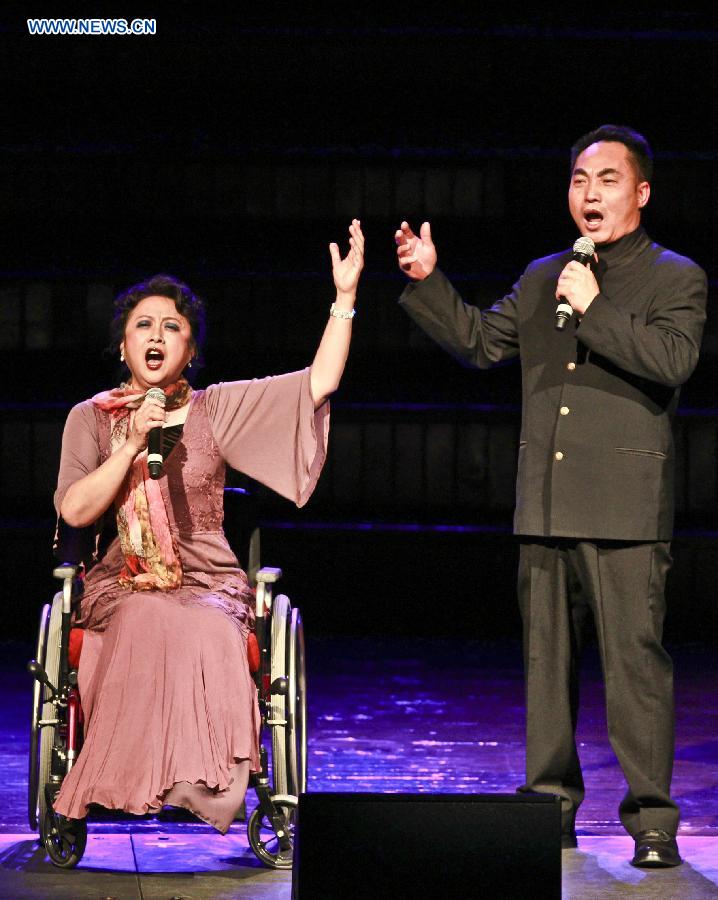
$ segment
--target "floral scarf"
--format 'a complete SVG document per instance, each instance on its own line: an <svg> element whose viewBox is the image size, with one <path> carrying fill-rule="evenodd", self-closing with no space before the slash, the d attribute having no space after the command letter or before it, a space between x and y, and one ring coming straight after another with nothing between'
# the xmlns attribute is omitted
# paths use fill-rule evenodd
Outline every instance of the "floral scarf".
<svg viewBox="0 0 718 900"><path fill-rule="evenodd" d="M127 479L115 502L118 533L124 562L119 578L120 584L133 590L174 590L182 585L182 566L177 547L171 532L167 510L158 481L149 478L146 449L137 456L132 465ZM110 450L112 454L127 442L132 410L139 408L146 394L126 383L120 387L98 394L91 399L94 404L109 413L111 422ZM185 379L180 379L165 390L167 411L186 405L193 391Z"/></svg>

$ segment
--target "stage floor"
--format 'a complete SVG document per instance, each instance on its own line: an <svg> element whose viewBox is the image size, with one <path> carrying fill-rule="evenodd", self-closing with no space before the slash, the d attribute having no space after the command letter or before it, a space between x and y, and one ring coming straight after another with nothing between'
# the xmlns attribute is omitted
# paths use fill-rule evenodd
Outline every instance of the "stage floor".
<svg viewBox="0 0 718 900"><path fill-rule="evenodd" d="M477 643L455 640L340 638L309 641L310 790L451 793L509 793L521 783L523 768L523 709L520 646L517 642ZM0 788L0 897L188 897L289 898L290 874L262 869L247 845L245 824L237 822L225 838L205 826L183 815L91 820L87 852L77 870L62 872L49 865L26 823L26 780L30 686L22 667L30 648L5 644L1 672L8 696L1 725L0 769L6 776ZM685 864L675 870L645 871L629 866L632 843L618 824L617 809L625 784L607 739L600 672L594 653L587 653L578 736L586 784L586 799L578 816L579 849L563 852L563 896L573 898L619 896L688 898L718 897L718 665L714 648L695 645L670 648L676 665L677 737L674 795L683 810L679 841ZM527 894L536 896L527 871ZM349 867L360 865L359 859L341 861Z"/></svg>

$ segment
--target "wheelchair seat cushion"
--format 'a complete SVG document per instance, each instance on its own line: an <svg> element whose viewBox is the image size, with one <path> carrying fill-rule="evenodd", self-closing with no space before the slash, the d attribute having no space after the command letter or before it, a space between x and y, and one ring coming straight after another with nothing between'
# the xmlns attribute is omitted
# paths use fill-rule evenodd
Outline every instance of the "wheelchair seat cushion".
<svg viewBox="0 0 718 900"><path fill-rule="evenodd" d="M79 666L85 630L80 628L72 628L69 635L68 652L68 661L70 669L77 669Z"/></svg>
<svg viewBox="0 0 718 900"><path fill-rule="evenodd" d="M252 674L256 673L259 669L260 659L260 654L258 642L254 632L250 632L247 641L247 653L249 669Z"/></svg>

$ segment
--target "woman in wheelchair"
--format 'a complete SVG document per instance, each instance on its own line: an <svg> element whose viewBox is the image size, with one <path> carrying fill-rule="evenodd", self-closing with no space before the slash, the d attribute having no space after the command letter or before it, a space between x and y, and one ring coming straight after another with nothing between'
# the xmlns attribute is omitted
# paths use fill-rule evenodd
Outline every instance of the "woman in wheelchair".
<svg viewBox="0 0 718 900"><path fill-rule="evenodd" d="M186 808L224 834L242 805L250 772L259 770L257 698L247 659L247 638L253 626L253 595L222 530L225 463L303 506L312 493L324 462L329 422L328 396L339 384L348 353L357 284L363 264L363 237L358 220L350 225L350 249L343 260L336 244L330 245L336 300L312 365L307 370L250 381L224 382L194 392L182 374L199 352L203 307L187 286L168 276L157 276L126 291L116 302L115 325L121 357L130 372L127 382L72 408L65 427L55 505L63 521L76 528L98 523L110 510L116 519L117 535L87 575L75 623L85 630L78 676L85 723L84 746L53 802L55 812L68 820L85 818L90 803L141 815L171 805ZM148 435L161 427L165 457L159 477L152 477L148 464Z"/></svg>

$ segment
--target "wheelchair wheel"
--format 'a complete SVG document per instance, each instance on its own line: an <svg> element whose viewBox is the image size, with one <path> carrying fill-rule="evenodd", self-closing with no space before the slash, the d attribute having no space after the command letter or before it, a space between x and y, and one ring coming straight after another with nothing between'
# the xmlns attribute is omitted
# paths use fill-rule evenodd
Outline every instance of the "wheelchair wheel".
<svg viewBox="0 0 718 900"><path fill-rule="evenodd" d="M306 667L304 638L302 621L299 610L295 608L291 613L288 654L288 699L289 713L288 746L289 780L291 793L297 796L306 791L307 769Z"/></svg>
<svg viewBox="0 0 718 900"><path fill-rule="evenodd" d="M70 820L55 813L51 807L47 807L42 821L41 832L42 841L52 863L56 866L62 868L72 868L76 866L84 854L87 838L87 826L86 819Z"/></svg>
<svg viewBox="0 0 718 900"><path fill-rule="evenodd" d="M57 710L49 698L49 691L45 686L36 681L33 690L33 707L31 727L31 742L29 782L29 813L30 825L35 831L40 828L44 820L47 809L45 787L51 780L53 749L57 730L55 725L38 725L40 720L52 720L56 718ZM62 593L57 593L51 607L45 606L42 611L37 660L44 668L51 683L57 685L59 676L61 645Z"/></svg>
<svg viewBox="0 0 718 900"><path fill-rule="evenodd" d="M295 826L296 822L297 798L292 796L275 794L270 798L275 808L282 816L291 841L291 848L287 850L282 850L272 824L258 807L253 811L248 824L248 836L250 844L257 857L269 867L279 869L288 869L292 867Z"/></svg>
<svg viewBox="0 0 718 900"><path fill-rule="evenodd" d="M33 679L33 692L31 718L29 766L28 779L28 816L30 827L34 831L39 830L39 745L40 729L38 722L41 717L42 697L43 687L39 681ZM39 630L35 658L40 665L44 667L49 622L51 606L46 603L41 612Z"/></svg>
<svg viewBox="0 0 718 900"><path fill-rule="evenodd" d="M276 794L283 795L292 793L288 783L287 746L287 735L289 731L287 691L279 693L270 693L270 714L269 721L272 739L272 783ZM270 656L271 684L276 685L278 679L287 679L287 633L291 606L288 598L284 595L278 595L274 601L271 620L271 652Z"/></svg>
<svg viewBox="0 0 718 900"><path fill-rule="evenodd" d="M292 610L287 596L279 595L275 601L272 616L271 680L274 685L277 678L286 678L286 693L271 695L272 769L274 790L278 794L288 794L297 797L306 790L307 768L306 689L305 652L302 621L298 609Z"/></svg>

